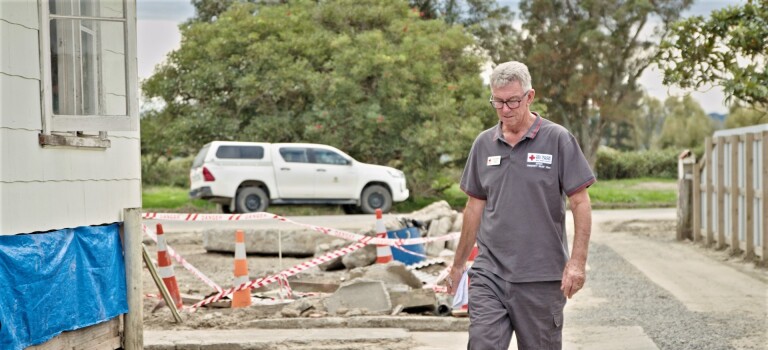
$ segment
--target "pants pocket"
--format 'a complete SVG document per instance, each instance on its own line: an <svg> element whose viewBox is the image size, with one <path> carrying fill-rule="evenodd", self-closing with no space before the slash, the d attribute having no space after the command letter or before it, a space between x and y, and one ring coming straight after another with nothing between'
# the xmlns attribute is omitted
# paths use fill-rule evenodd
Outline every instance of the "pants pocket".
<svg viewBox="0 0 768 350"><path fill-rule="evenodd" d="M549 338L550 349L554 349L559 350L562 348L562 332L564 320L563 312L558 312L552 315L552 322L551 326L552 326Z"/></svg>

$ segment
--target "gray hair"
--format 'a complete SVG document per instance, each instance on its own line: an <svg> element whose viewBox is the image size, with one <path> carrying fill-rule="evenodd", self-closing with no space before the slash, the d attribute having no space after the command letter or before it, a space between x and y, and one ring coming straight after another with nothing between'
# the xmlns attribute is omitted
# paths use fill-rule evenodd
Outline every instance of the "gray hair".
<svg viewBox="0 0 768 350"><path fill-rule="evenodd" d="M520 83L524 91L532 89L531 77L527 66L521 62L515 61L510 61L508 62L502 63L494 68L490 76L490 84L492 88L497 88L504 87L516 81Z"/></svg>

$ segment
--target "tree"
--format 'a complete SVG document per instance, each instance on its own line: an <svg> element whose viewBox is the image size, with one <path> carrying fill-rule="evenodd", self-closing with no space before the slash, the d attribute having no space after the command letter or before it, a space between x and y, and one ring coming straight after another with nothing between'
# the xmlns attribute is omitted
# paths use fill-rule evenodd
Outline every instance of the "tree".
<svg viewBox="0 0 768 350"><path fill-rule="evenodd" d="M649 150L659 148L659 140L665 120L665 115L661 101L651 96L645 95L640 102L632 116L633 136L633 142L636 150Z"/></svg>
<svg viewBox="0 0 768 350"><path fill-rule="evenodd" d="M664 113L666 116L660 140L660 143L663 148L673 147L684 148L694 148L702 144L705 138L711 135L714 130L711 119L709 118L701 107L691 96L688 95L681 98L673 97L669 97L664 103Z"/></svg>
<svg viewBox="0 0 768 350"><path fill-rule="evenodd" d="M732 105L725 120L725 128L737 128L768 123L768 108L764 106L760 106L759 108L752 108L740 105L741 104L737 103Z"/></svg>
<svg viewBox="0 0 768 350"><path fill-rule="evenodd" d="M693 17L680 21L673 26L672 36L663 42L657 62L664 71L664 84L677 84L683 88L701 89L713 85L722 86L728 102L735 98L743 101L750 105L768 106L768 72L765 68L768 64L768 0L749 1L745 4L715 11L706 19L700 16Z"/></svg>
<svg viewBox="0 0 768 350"><path fill-rule="evenodd" d="M530 68L537 97L548 106L548 117L566 127L576 136L590 164L594 165L598 146L605 130L610 124L628 119L643 94L637 82L640 76L656 54L656 42L668 32L668 24L680 17L680 12L691 4L691 0L632 1L614 0L574 1L522 0L520 6L523 32L520 47L512 56L527 63ZM660 24L655 27L654 34L648 38L645 34L652 19L660 19Z"/></svg>
<svg viewBox="0 0 768 350"><path fill-rule="evenodd" d="M481 57L466 49L475 42L458 26L450 26L441 20L423 20L404 1L345 0L328 2L302 1L266 6L243 2L233 4L213 21L192 21L182 26L182 44L143 86L146 96L163 100L165 108L143 119L141 123L160 123L169 136L188 146L187 153L193 153L204 143L214 140L232 140L278 142L315 142L333 145L362 161L399 167L408 173L411 188L417 193L427 192L432 179L439 176L441 155L463 160L476 134L494 122L493 112L487 105L487 94L479 75Z"/></svg>
<svg viewBox="0 0 768 350"><path fill-rule="evenodd" d="M461 24L476 40L478 45L487 55L492 62L502 62L510 60L509 54L517 48L517 32L512 24L513 14L507 6L501 6L494 0L410 0L411 6L419 10L423 19L441 19L450 25Z"/></svg>

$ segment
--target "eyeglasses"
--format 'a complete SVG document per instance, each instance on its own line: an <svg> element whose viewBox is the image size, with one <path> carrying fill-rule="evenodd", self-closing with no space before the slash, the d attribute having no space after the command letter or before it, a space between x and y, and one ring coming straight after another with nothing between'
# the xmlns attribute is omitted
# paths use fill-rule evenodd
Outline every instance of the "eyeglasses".
<svg viewBox="0 0 768 350"><path fill-rule="evenodd" d="M529 92L531 90L527 90L520 98L521 99L513 100L499 101L493 99L493 96L491 96L490 102L492 106L496 109L502 109L505 104L509 109L515 109L520 107L521 103L525 98Z"/></svg>

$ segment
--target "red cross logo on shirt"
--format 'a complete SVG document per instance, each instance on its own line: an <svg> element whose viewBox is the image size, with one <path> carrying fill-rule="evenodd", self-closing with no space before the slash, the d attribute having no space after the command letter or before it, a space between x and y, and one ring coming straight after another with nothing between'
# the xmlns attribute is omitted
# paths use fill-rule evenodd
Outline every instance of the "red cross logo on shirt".
<svg viewBox="0 0 768 350"><path fill-rule="evenodd" d="M532 162L535 158L535 156L534 155L530 155L529 158Z"/></svg>

